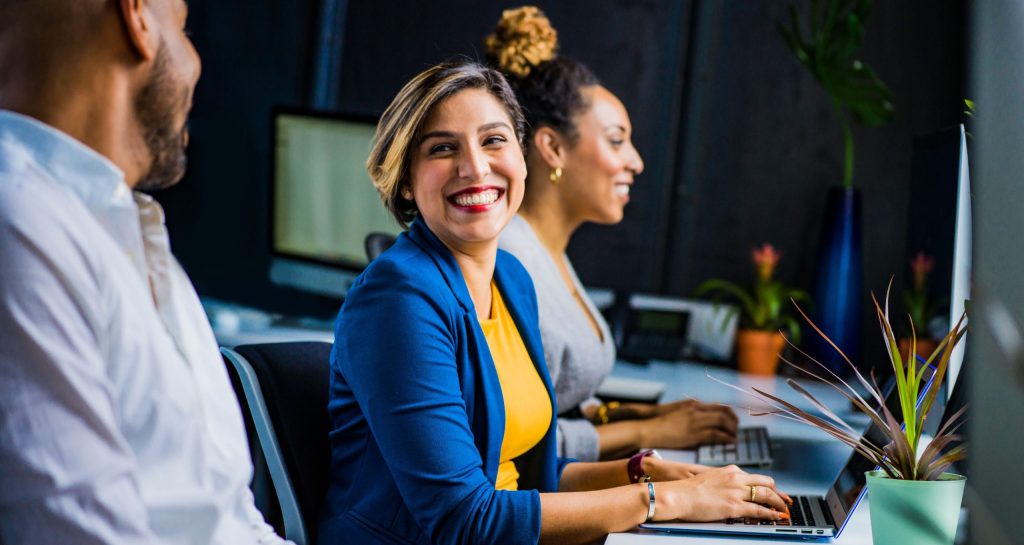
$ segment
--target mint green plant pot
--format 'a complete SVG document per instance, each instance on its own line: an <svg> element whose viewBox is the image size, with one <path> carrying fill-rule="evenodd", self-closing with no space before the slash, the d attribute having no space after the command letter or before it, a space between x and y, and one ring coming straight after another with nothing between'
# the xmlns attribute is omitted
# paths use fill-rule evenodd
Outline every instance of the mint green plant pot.
<svg viewBox="0 0 1024 545"><path fill-rule="evenodd" d="M874 545L950 545L954 542L966 477L944 472L937 481L914 481L890 479L880 470L866 472L873 541Z"/></svg>

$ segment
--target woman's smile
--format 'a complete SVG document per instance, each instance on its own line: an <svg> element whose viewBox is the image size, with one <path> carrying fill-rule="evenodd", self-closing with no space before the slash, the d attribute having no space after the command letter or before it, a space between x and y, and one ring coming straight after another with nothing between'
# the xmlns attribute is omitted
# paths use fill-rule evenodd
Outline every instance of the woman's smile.
<svg viewBox="0 0 1024 545"><path fill-rule="evenodd" d="M454 206L461 211L469 213L482 213L491 210L505 194L504 188L489 185L466 188L448 196L447 200Z"/></svg>

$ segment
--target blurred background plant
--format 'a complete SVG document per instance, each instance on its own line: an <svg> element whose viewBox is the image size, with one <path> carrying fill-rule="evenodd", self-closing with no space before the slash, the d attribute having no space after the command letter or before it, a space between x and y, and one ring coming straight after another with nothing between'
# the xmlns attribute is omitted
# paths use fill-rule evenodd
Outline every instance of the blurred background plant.
<svg viewBox="0 0 1024 545"><path fill-rule="evenodd" d="M840 122L844 147L843 188L851 188L853 183L854 146L849 117L861 125L872 127L883 125L893 118L895 110L891 101L892 93L872 69L856 57L864 36L864 23L873 9L872 0L811 0L807 16L807 34L804 33L799 10L794 2L788 6L789 17L788 26L780 23L777 28L786 44L800 62L823 87Z"/></svg>
<svg viewBox="0 0 1024 545"><path fill-rule="evenodd" d="M948 299L931 299L928 286L928 278L934 267L935 263L934 258L919 250L910 261L910 267L912 274L912 284L904 290L902 296L905 309L909 317L909 325L918 338L925 338L930 339L938 336L931 334L930 325L933 318L938 315L940 311L948 305ZM911 336L912 331L907 330L905 336Z"/></svg>
<svg viewBox="0 0 1024 545"><path fill-rule="evenodd" d="M965 115L964 122L965 126L969 129L973 124L977 113L975 101L965 98L964 99L964 109L962 113ZM973 139L973 135L968 129L964 132L969 139Z"/></svg>
<svg viewBox="0 0 1024 545"><path fill-rule="evenodd" d="M803 290L787 287L772 276L782 255L770 244L766 243L752 249L751 257L756 269L756 280L749 291L735 283L722 279L709 279L699 285L695 294L701 296L712 293L717 301L722 296L737 301L740 305L740 328L762 331L777 331L785 327L794 343L799 343L801 332L799 323L793 315L783 309L788 307L789 300L800 301L810 305L810 296ZM729 314L723 318L723 324L728 322L733 315Z"/></svg>

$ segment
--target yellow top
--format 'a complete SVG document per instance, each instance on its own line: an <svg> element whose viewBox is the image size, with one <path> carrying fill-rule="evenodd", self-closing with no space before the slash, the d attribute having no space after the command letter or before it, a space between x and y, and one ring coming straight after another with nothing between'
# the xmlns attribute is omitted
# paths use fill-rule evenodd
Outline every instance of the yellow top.
<svg viewBox="0 0 1024 545"><path fill-rule="evenodd" d="M535 367L515 324L493 281L491 285L492 299L490 318L481 321L481 326L493 358L503 394L505 411L505 427L495 489L506 490L517 490L519 474L512 459L525 453L541 441L547 431L552 419L552 409L549 395Z"/></svg>

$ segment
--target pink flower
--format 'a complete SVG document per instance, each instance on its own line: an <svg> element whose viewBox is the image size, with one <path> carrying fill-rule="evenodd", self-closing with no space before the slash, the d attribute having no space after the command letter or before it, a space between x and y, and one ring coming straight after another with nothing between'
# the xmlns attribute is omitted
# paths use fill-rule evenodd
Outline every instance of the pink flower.
<svg viewBox="0 0 1024 545"><path fill-rule="evenodd" d="M759 248L755 247L752 251L752 259L757 268L759 278L762 280L770 280L773 274L775 268L782 254L777 252L771 244L765 243Z"/></svg>
<svg viewBox="0 0 1024 545"><path fill-rule="evenodd" d="M934 259L920 250L910 262L911 268L913 275L913 281L914 289L918 291L923 291L926 285L927 275L934 269Z"/></svg>

